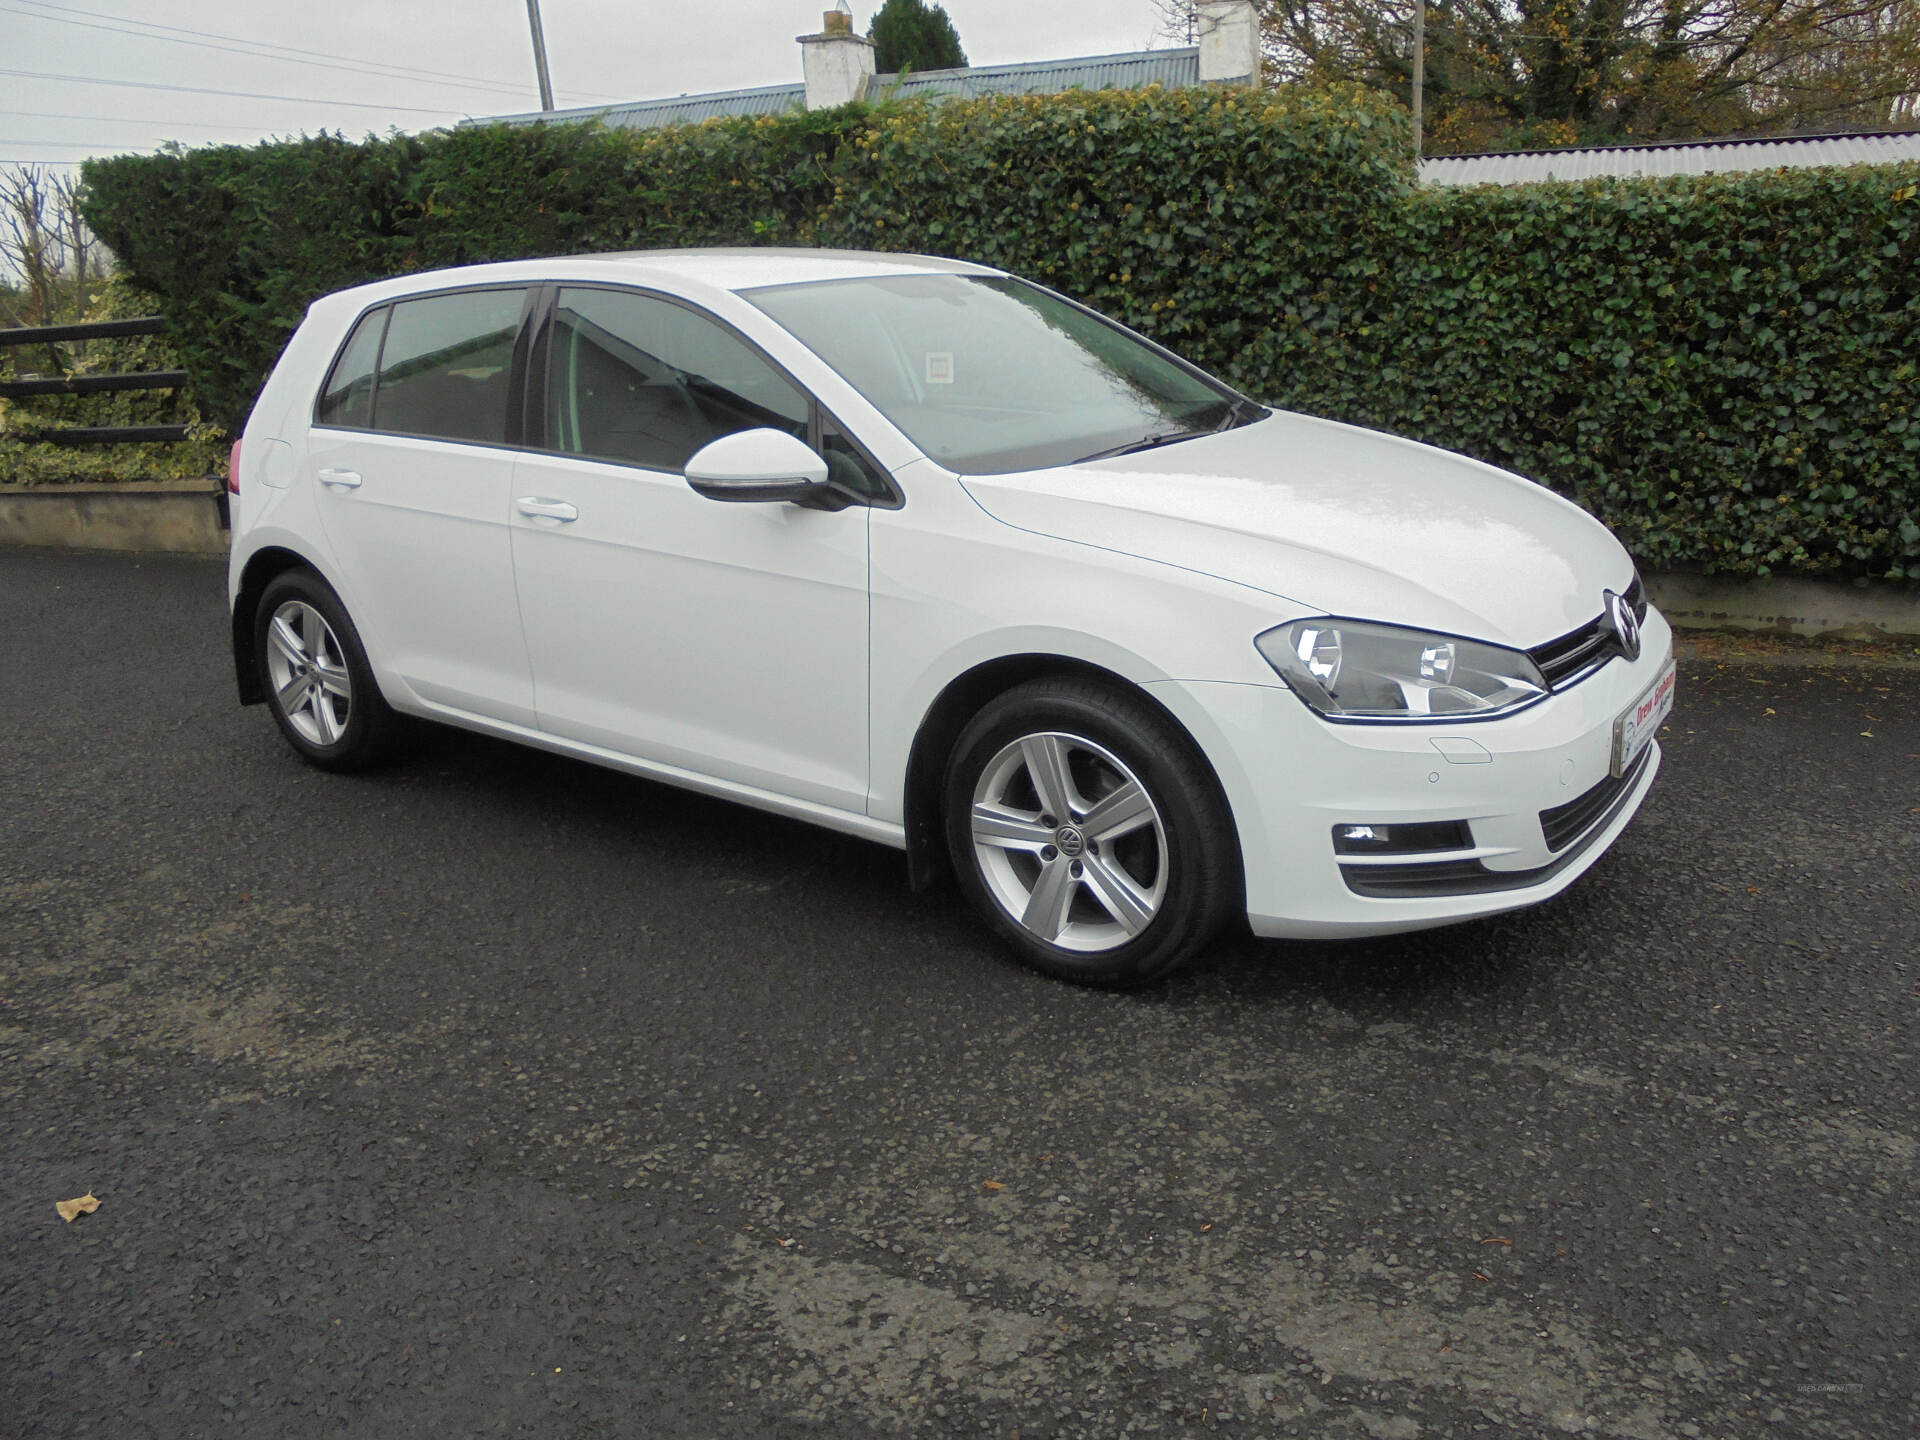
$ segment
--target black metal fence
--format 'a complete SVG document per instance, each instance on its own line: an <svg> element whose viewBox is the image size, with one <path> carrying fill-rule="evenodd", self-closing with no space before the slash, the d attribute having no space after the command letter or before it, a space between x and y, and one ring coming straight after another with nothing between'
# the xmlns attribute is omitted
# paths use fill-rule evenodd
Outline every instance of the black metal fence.
<svg viewBox="0 0 1920 1440"><path fill-rule="evenodd" d="M178 388L187 384L188 372L175 370L103 375L64 375L0 381L0 398L22 398L50 395L74 395ZM168 328L164 318L155 316L87 323L0 330L0 348L40 344L49 346L51 357L59 362L59 352L51 348L64 341L100 339L158 333ZM189 430L185 424L70 427L37 432L33 439L60 445L79 445L185 441Z"/></svg>

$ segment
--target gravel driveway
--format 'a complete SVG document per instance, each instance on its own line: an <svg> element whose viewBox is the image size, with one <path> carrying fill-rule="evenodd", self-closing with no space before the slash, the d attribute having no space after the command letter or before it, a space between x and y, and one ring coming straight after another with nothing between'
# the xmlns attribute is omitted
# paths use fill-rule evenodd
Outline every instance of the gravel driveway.
<svg viewBox="0 0 1920 1440"><path fill-rule="evenodd" d="M950 893L913 897L894 852L556 758L444 731L391 770L346 780L307 770L231 691L221 569L205 562L11 551L0 565L0 1429L14 1435L1043 1436L1316 1436L1893 1437L1920 1427L1915 1057L1920 1035L1920 669L1686 661L1662 779L1620 846L1572 892L1539 911L1420 936L1338 945L1228 942L1174 983L1134 997L1081 993L1008 963ZM53 1203L92 1191L101 1208L66 1225Z"/></svg>

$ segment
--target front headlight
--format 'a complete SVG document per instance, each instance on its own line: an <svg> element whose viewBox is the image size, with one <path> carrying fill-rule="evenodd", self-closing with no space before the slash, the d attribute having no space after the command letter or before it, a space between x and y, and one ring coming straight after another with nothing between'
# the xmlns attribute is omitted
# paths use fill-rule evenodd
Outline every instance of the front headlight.
<svg viewBox="0 0 1920 1440"><path fill-rule="evenodd" d="M1386 625L1324 617L1297 621L1260 634L1255 642L1262 655L1306 703L1328 719L1364 721L1420 721L1493 717L1516 710L1548 694L1548 686L1534 662L1523 652L1462 638Z"/></svg>

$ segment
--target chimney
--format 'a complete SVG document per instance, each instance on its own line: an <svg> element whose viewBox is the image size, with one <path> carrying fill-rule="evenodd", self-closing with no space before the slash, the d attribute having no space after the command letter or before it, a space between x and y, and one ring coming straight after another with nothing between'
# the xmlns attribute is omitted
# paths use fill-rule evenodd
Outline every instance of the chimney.
<svg viewBox="0 0 1920 1440"><path fill-rule="evenodd" d="M1262 80L1260 34L1256 4L1251 0L1198 0L1197 20L1199 80L1204 83L1260 85Z"/></svg>
<svg viewBox="0 0 1920 1440"><path fill-rule="evenodd" d="M864 97L868 79L875 74L874 47L872 42L854 33L851 12L843 0L824 14L821 33L797 37L802 47L806 109L811 110L833 108Z"/></svg>

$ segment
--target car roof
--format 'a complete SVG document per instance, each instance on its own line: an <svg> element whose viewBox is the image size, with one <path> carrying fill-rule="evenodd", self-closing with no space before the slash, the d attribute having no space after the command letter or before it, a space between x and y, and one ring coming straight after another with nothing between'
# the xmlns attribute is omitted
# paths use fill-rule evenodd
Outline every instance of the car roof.
<svg viewBox="0 0 1920 1440"><path fill-rule="evenodd" d="M643 250L580 258L597 262L629 263L671 273L675 276L733 290L811 281L931 273L990 275L1003 273L984 266L958 260L924 255L791 247L719 247L701 249Z"/></svg>
<svg viewBox="0 0 1920 1440"><path fill-rule="evenodd" d="M727 248L639 250L502 262L406 274L337 293L336 298L362 304L435 289L469 285L577 280L587 281L668 282L734 292L771 286L820 281L936 273L988 276L1006 273L965 261L921 255L808 248L741 247Z"/></svg>

